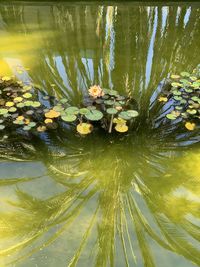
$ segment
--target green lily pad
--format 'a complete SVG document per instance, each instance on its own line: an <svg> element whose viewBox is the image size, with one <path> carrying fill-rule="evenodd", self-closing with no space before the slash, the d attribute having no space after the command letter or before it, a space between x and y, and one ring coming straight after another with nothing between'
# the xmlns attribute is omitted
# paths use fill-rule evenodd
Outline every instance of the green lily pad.
<svg viewBox="0 0 200 267"><path fill-rule="evenodd" d="M3 108L1 109L0 110L0 115L3 115L8 113L8 110Z"/></svg>
<svg viewBox="0 0 200 267"><path fill-rule="evenodd" d="M174 96L173 98L177 101L181 101L183 98L180 96Z"/></svg>
<svg viewBox="0 0 200 267"><path fill-rule="evenodd" d="M66 107L65 112L69 114L76 115L79 113L79 108L72 106L67 108Z"/></svg>
<svg viewBox="0 0 200 267"><path fill-rule="evenodd" d="M127 111L123 111L121 112L120 112L118 116L120 116L118 117L126 120L130 120L132 118L128 112Z"/></svg>
<svg viewBox="0 0 200 267"><path fill-rule="evenodd" d="M127 112L130 117L134 118L138 116L139 115L138 111L134 110L128 110Z"/></svg>
<svg viewBox="0 0 200 267"><path fill-rule="evenodd" d="M31 98L32 96L32 94L30 93L27 93L23 94L23 97L27 99Z"/></svg>
<svg viewBox="0 0 200 267"><path fill-rule="evenodd" d="M36 126L36 123L35 122L31 122L27 125L32 128Z"/></svg>
<svg viewBox="0 0 200 267"><path fill-rule="evenodd" d="M87 108L81 108L79 111L80 114L83 115L84 115L90 112Z"/></svg>
<svg viewBox="0 0 200 267"><path fill-rule="evenodd" d="M0 130L6 129L5 128L5 126L1 124L0 126Z"/></svg>
<svg viewBox="0 0 200 267"><path fill-rule="evenodd" d="M66 122L71 122L75 121L77 117L73 114L66 114L62 116L61 115L61 119Z"/></svg>
<svg viewBox="0 0 200 267"><path fill-rule="evenodd" d="M64 108L60 105L55 105L57 106L53 107L53 110L58 111L56 112L60 112L64 111Z"/></svg>
<svg viewBox="0 0 200 267"><path fill-rule="evenodd" d="M179 74L183 77L190 77L190 74L187 72L182 72Z"/></svg>
<svg viewBox="0 0 200 267"><path fill-rule="evenodd" d="M177 90L173 90L175 91L172 91L173 95L180 96L181 94L181 92Z"/></svg>
<svg viewBox="0 0 200 267"><path fill-rule="evenodd" d="M115 102L112 100L105 100L104 103L106 105L113 105Z"/></svg>
<svg viewBox="0 0 200 267"><path fill-rule="evenodd" d="M105 111L109 114L115 114L119 112L114 108L109 108Z"/></svg>
<svg viewBox="0 0 200 267"><path fill-rule="evenodd" d="M172 87L173 87L177 88L183 86L179 83L177 82L173 82L171 83Z"/></svg>
<svg viewBox="0 0 200 267"><path fill-rule="evenodd" d="M41 103L37 101L33 101L32 105L31 106L35 108L37 108L41 106Z"/></svg>
<svg viewBox="0 0 200 267"><path fill-rule="evenodd" d="M174 114L169 113L169 114L166 115L167 118L171 120L174 120L178 117Z"/></svg>
<svg viewBox="0 0 200 267"><path fill-rule="evenodd" d="M96 110L90 110L90 112L85 114L85 117L89 120L93 121L97 121L101 119L102 119L103 115L104 114L100 111Z"/></svg>
<svg viewBox="0 0 200 267"><path fill-rule="evenodd" d="M12 107L11 108L10 107L8 111L12 113L16 112L18 110L16 109L18 108Z"/></svg>
<svg viewBox="0 0 200 267"><path fill-rule="evenodd" d="M192 115L196 114L198 112L194 109L187 109L186 112Z"/></svg>
<svg viewBox="0 0 200 267"><path fill-rule="evenodd" d="M19 108L22 108L26 105L23 103L18 103L16 106Z"/></svg>
<svg viewBox="0 0 200 267"><path fill-rule="evenodd" d="M28 131L32 129L32 128L28 126L24 126L23 129L23 130Z"/></svg>

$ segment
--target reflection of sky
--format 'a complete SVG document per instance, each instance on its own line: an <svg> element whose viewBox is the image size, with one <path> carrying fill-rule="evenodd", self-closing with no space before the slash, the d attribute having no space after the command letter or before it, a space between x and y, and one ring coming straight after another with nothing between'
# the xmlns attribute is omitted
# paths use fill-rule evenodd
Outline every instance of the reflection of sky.
<svg viewBox="0 0 200 267"><path fill-rule="evenodd" d="M190 6L187 10L187 11L184 18L184 26L185 28L189 20L191 12L191 8Z"/></svg>
<svg viewBox="0 0 200 267"><path fill-rule="evenodd" d="M152 65L153 61L154 47L155 39L157 28L158 15L158 11L157 7L155 8L154 21L153 30L152 35L150 41L148 52L146 66L146 81L145 86L147 89L150 80L151 74Z"/></svg>

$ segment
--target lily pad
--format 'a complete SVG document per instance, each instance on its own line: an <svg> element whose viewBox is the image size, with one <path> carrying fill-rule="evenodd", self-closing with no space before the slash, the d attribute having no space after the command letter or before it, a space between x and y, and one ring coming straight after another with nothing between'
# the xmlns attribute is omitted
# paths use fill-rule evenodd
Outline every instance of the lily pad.
<svg viewBox="0 0 200 267"><path fill-rule="evenodd" d="M115 114L119 112L114 108L109 108L105 111L109 114Z"/></svg>
<svg viewBox="0 0 200 267"><path fill-rule="evenodd" d="M83 134L81 135L86 135L91 133L92 129L93 128L91 124L87 123L82 123L78 124L76 128L78 133Z"/></svg>
<svg viewBox="0 0 200 267"><path fill-rule="evenodd" d="M167 118L171 120L174 120L178 117L174 114L169 113L169 114L166 115Z"/></svg>
<svg viewBox="0 0 200 267"><path fill-rule="evenodd" d="M65 109L65 111L66 113L76 115L79 113L79 108L72 106Z"/></svg>
<svg viewBox="0 0 200 267"><path fill-rule="evenodd" d="M68 114L61 116L61 119L66 122L71 122L75 121L77 117L75 116L77 115L71 114Z"/></svg>
<svg viewBox="0 0 200 267"><path fill-rule="evenodd" d="M93 121L97 121L101 119L102 119L103 115L104 114L100 111L96 110L90 110L90 112L85 114L85 117L89 120Z"/></svg>

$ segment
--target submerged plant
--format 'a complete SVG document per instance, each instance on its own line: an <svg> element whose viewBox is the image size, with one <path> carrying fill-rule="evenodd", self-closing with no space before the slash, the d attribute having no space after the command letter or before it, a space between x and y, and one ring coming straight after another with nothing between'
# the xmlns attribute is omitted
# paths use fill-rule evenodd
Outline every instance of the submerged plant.
<svg viewBox="0 0 200 267"><path fill-rule="evenodd" d="M67 99L63 98L59 100L53 97L46 95L40 96L36 93L32 84L25 85L11 77L2 77L0 80L0 130L4 130L6 128L14 128L18 130L36 132L43 132L52 129L56 129L61 123L73 123L72 125L76 126L77 132L84 136L91 133L94 126L98 126L106 130L111 134L113 127L113 123L116 123L115 130L118 132L125 132L129 130L127 124L130 119L131 120L139 115L138 111L129 109L129 104L130 98L120 95L116 90L104 89L97 85L92 86L88 91L89 95L86 97L85 102L81 107L70 106Z"/></svg>
<svg viewBox="0 0 200 267"><path fill-rule="evenodd" d="M166 118L173 121L178 120L183 121L184 125L187 130L192 131L198 128L199 123L200 119L200 64L192 73L186 72L181 72L179 76L175 74L171 75L170 84L170 90L163 90L162 95L157 100L164 103L164 104L169 106L168 110L169 110L166 114Z"/></svg>

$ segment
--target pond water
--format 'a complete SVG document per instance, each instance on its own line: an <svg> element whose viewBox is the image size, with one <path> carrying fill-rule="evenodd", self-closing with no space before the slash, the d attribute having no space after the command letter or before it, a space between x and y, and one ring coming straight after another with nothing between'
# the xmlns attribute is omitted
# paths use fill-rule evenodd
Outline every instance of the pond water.
<svg viewBox="0 0 200 267"><path fill-rule="evenodd" d="M155 104L155 99L162 87L164 79L170 75L184 70L191 71L200 63L200 4L176 4L167 6L151 4L117 2L110 5L97 3L19 3L13 4L8 2L0 4L0 75L14 74L23 81L33 81L46 92L57 97L67 97L72 105L78 105L89 87L94 84L117 90L123 94L132 96L138 100L140 112L140 127L135 131L123 136L103 133L95 133L85 138L78 137L73 130L61 131L50 134L42 134L40 139L28 140L18 139L11 140L1 136L0 151L0 266L35 267L94 266L101 267L106 266L185 267L200 266L200 158L199 133L189 134L184 130L178 131L168 122L158 122L162 112Z"/></svg>

